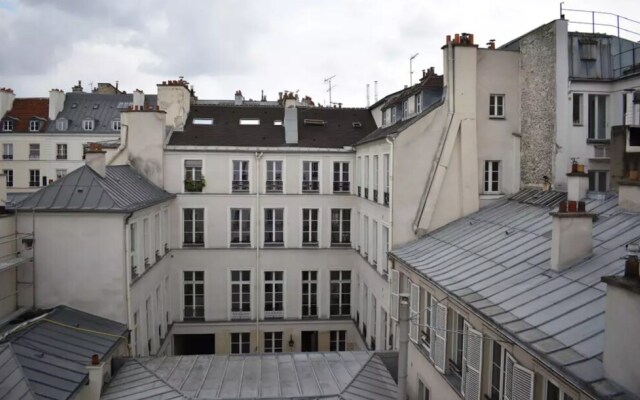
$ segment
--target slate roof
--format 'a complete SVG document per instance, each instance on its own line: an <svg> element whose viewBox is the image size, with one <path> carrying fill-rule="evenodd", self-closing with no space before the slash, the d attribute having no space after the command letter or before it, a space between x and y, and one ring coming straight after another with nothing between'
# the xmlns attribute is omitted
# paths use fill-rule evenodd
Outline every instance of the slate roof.
<svg viewBox="0 0 640 400"><path fill-rule="evenodd" d="M213 355L179 356L130 360L118 371L103 393L102 400L127 400L156 397L175 399L189 398L200 399L273 398L331 398L386 399L395 392L395 382L376 353L362 352L328 352L324 353L286 353L217 356Z"/></svg>
<svg viewBox="0 0 640 400"><path fill-rule="evenodd" d="M323 148L340 148L353 145L377 127L368 109L358 108L298 107L298 145L286 145L284 126L274 126L273 120L284 121L284 107L258 106L212 105L194 104L191 109L184 131L180 132L173 132L168 144L179 146L219 146L276 147L281 146ZM239 125L240 118L260 118L260 126ZM214 125L193 125L193 118L214 118ZM312 126L303 124L305 119L320 119L327 123L323 126ZM362 126L358 128L352 126L353 122L360 122Z"/></svg>
<svg viewBox="0 0 640 400"><path fill-rule="evenodd" d="M15 327L13 332L0 341L0 398L7 400L28 398L67 399L72 397L86 384L88 377L86 368L93 354L98 354L101 360L110 354L126 337L127 329L125 325L89 314L64 306L59 306L42 316Z"/></svg>
<svg viewBox="0 0 640 400"><path fill-rule="evenodd" d="M41 127L38 132L44 132L47 126L49 106L49 98L18 98L13 101L12 109L6 113L3 119L10 118L14 120L14 128L12 132L23 133L29 133L29 121L35 118L42 121ZM5 134L11 132L4 132ZM2 133L1 128L0 133Z"/></svg>
<svg viewBox="0 0 640 400"><path fill-rule="evenodd" d="M126 111L133 101L133 94L107 94L76 92L65 93L65 101L63 109L57 116L56 119L65 118L68 120L68 129L63 131L58 130L55 121L51 122L46 131L48 133L77 133L90 134L119 133L119 131L112 131L111 121L120 118L120 111ZM87 118L95 119L93 131L84 131L82 128L82 121ZM157 95L145 95L145 107L155 107L157 103Z"/></svg>
<svg viewBox="0 0 640 400"><path fill-rule="evenodd" d="M175 196L156 186L140 173L128 165L116 166L107 166L105 177L102 177L88 166L84 165L58 180L32 194L18 203L14 208L20 210L32 210L46 212L105 212L128 213L167 201Z"/></svg>
<svg viewBox="0 0 640 400"><path fill-rule="evenodd" d="M584 389L599 396L614 396L624 394L613 382L605 379L602 360L605 320L606 285L601 282L601 277L621 274L624 269L625 244L640 240L640 214L626 211L617 206L617 196L611 193L603 200L587 200L587 211L598 214L593 226L593 255L560 273L550 269L550 256L552 219L549 214L566 195L559 192L541 192L530 188L507 200L502 200L471 215L453 222L413 242L391 252L391 256L423 275L454 297L464 302L516 341Z"/></svg>

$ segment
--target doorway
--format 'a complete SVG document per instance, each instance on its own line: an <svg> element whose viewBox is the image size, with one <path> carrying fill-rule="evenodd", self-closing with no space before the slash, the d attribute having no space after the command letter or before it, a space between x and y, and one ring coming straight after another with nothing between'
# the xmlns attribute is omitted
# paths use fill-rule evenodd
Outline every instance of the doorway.
<svg viewBox="0 0 640 400"><path fill-rule="evenodd" d="M318 352L318 331L301 331L301 352Z"/></svg>

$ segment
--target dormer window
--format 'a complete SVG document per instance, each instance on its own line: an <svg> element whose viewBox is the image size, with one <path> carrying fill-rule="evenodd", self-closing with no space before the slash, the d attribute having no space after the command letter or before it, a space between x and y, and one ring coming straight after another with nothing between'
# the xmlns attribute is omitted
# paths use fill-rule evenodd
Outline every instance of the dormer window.
<svg viewBox="0 0 640 400"><path fill-rule="evenodd" d="M94 127L94 120L92 119L84 119L82 125L84 131L93 131Z"/></svg>
<svg viewBox="0 0 640 400"><path fill-rule="evenodd" d="M391 109L391 116L390 121L392 124L396 122L396 108L394 107L392 108Z"/></svg>
<svg viewBox="0 0 640 400"><path fill-rule="evenodd" d="M59 118L61 119L56 120L56 129L59 131L66 131L68 127L68 120L64 118Z"/></svg>
<svg viewBox="0 0 640 400"><path fill-rule="evenodd" d="M33 119L29 121L29 131L32 132L37 132L40 130L41 126L41 121Z"/></svg>
<svg viewBox="0 0 640 400"><path fill-rule="evenodd" d="M409 102L408 100L404 100L403 105L403 119L405 119L408 117L409 113Z"/></svg>
<svg viewBox="0 0 640 400"><path fill-rule="evenodd" d="M2 121L2 131L5 132L12 132L14 128L14 121L9 119L6 119Z"/></svg>
<svg viewBox="0 0 640 400"><path fill-rule="evenodd" d="M111 122L111 129L114 131L120 131L121 127L121 121L118 119L116 119Z"/></svg>
<svg viewBox="0 0 640 400"><path fill-rule="evenodd" d="M422 110L422 94L420 93L415 96L415 109L416 113L420 113Z"/></svg>

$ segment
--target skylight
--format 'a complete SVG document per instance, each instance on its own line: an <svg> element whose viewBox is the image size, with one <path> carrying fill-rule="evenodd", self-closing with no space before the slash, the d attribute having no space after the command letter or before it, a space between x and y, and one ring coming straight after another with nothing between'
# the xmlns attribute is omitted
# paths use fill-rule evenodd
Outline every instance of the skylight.
<svg viewBox="0 0 640 400"><path fill-rule="evenodd" d="M214 123L214 119L212 118L194 118L193 120L193 124L196 125L213 125Z"/></svg>
<svg viewBox="0 0 640 400"><path fill-rule="evenodd" d="M306 125L319 126L323 126L325 125L325 121L324 120L316 119L304 119L304 124Z"/></svg>
<svg viewBox="0 0 640 400"><path fill-rule="evenodd" d="M361 128L362 126L361 122L353 122L352 125L355 128Z"/></svg>
<svg viewBox="0 0 640 400"><path fill-rule="evenodd" d="M260 125L260 119L252 118L243 118L239 120L240 125Z"/></svg>
<svg viewBox="0 0 640 400"><path fill-rule="evenodd" d="M274 126L282 126L282 120L274 120L273 123Z"/></svg>

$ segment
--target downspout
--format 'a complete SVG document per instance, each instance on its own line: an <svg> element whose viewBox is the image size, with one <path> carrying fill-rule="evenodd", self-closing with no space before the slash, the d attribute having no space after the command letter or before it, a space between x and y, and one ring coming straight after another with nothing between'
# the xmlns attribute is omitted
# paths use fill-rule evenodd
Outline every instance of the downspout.
<svg viewBox="0 0 640 400"><path fill-rule="evenodd" d="M393 190L393 180L394 176L393 171L394 149L394 144L397 134L393 135L389 135L386 137L386 141L390 146L389 164L387 173L389 174L389 223L388 238L389 246L393 249L393 205L394 201ZM391 332L392 324L391 318L389 314L385 323L386 325L385 329L387 334L384 339L384 343L383 350L386 350L388 346L388 336ZM389 263L388 254L386 254L385 261L387 264L387 285L388 293L391 293L392 289L391 287L392 283L390 279L391 275L388 267ZM391 296L388 296L388 310L392 310L392 305ZM387 248L386 252L388 252Z"/></svg>
<svg viewBox="0 0 640 400"><path fill-rule="evenodd" d="M127 270L127 263L128 259L127 254L127 239L128 223L130 219L133 215L133 211L124 219L124 228L123 243L125 251L124 252L125 286L126 284L125 293L127 310L127 325L130 331L132 324L132 319L130 293L130 271ZM131 348L131 337L127 345L130 356L135 356L134 351L136 350Z"/></svg>
<svg viewBox="0 0 640 400"><path fill-rule="evenodd" d="M255 178L256 186L256 222L255 226L254 237L256 248L256 265L255 288L256 298L255 302L256 306L255 308L256 316L256 353L259 349L260 338L259 331L260 297L260 277L259 273L260 261L260 239L259 235L260 229L260 184L261 180L260 171L260 161L263 155L262 151L255 153L256 164L255 168L256 174Z"/></svg>
<svg viewBox="0 0 640 400"><path fill-rule="evenodd" d="M36 248L35 233L35 206L32 210L32 254L33 252L32 261L32 276L33 308L36 309L36 299L37 301L36 292L36 251L35 246Z"/></svg>
<svg viewBox="0 0 640 400"><path fill-rule="evenodd" d="M399 341L398 364L398 383L397 400L406 400L407 383L408 359L409 333L410 312L409 305L409 298L406 296L400 296L399 301Z"/></svg>

